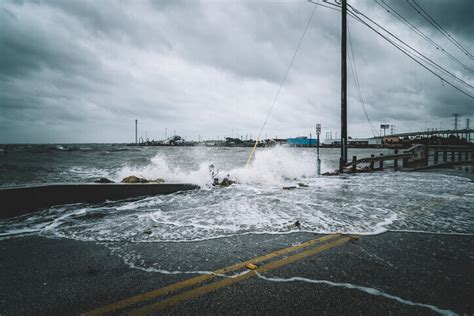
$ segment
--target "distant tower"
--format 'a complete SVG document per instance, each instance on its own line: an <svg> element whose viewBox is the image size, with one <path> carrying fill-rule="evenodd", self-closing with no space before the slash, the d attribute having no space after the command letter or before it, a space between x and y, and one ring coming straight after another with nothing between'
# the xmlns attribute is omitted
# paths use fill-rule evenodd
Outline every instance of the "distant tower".
<svg viewBox="0 0 474 316"><path fill-rule="evenodd" d="M454 130L458 130L458 120L459 114L457 113L455 113L453 114L454 118Z"/></svg>
<svg viewBox="0 0 474 316"><path fill-rule="evenodd" d="M470 128L470 120L468 117L466 120L466 129L469 130Z"/></svg>
<svg viewBox="0 0 474 316"><path fill-rule="evenodd" d="M390 133L391 135L395 134L396 129L396 125L390 125Z"/></svg>
<svg viewBox="0 0 474 316"><path fill-rule="evenodd" d="M135 123L135 143L138 143L137 130L137 124L138 120L136 118Z"/></svg>

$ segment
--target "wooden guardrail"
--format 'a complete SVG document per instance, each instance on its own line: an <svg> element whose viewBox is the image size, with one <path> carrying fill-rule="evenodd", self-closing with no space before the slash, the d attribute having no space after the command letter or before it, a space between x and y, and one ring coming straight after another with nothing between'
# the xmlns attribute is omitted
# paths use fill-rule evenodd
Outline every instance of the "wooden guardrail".
<svg viewBox="0 0 474 316"><path fill-rule="evenodd" d="M357 156L353 156L352 162L345 164L345 171L354 173L380 171L384 170L384 162L389 161L394 161L391 167L395 170L418 170L428 168L442 167L457 164L474 163L474 146L429 146L420 144L413 146L401 153L396 149L394 154L388 155L380 154L380 156L372 155L368 157L357 159ZM367 164L362 168L356 168L362 164ZM401 167L399 165L399 160L403 161ZM377 162L378 166L375 165Z"/></svg>

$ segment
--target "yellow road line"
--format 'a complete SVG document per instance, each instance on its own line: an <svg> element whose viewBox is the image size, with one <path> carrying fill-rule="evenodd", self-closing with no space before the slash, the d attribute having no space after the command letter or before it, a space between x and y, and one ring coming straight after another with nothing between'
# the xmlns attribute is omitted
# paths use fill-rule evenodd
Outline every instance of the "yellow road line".
<svg viewBox="0 0 474 316"><path fill-rule="evenodd" d="M183 301L198 297L224 287L250 278L256 275L256 271L263 273L283 266L332 248L354 239L350 237L344 237L315 248L309 249L286 258L271 262L258 268L257 270L251 270L247 273L234 278L227 278L183 293L156 303L148 305L134 311L130 315L136 316L147 315L154 312L165 309Z"/></svg>
<svg viewBox="0 0 474 316"><path fill-rule="evenodd" d="M125 299L121 301L104 306L82 314L88 316L97 315L101 315L120 309L173 292L183 288L191 286L214 278L219 274L223 274L241 269L250 263L259 263L270 259L276 257L293 252L300 249L308 247L315 244L333 239L341 235L336 234L328 235L315 239L307 241L298 245L286 248L252 259L226 267L215 271L211 274L202 275L192 278L167 286L158 289Z"/></svg>

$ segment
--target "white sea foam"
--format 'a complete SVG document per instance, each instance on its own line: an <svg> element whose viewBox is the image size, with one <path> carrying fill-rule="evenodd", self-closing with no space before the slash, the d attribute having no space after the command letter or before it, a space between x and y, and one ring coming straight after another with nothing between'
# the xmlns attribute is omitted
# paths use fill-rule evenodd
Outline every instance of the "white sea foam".
<svg viewBox="0 0 474 316"><path fill-rule="evenodd" d="M389 294L377 289L363 286L356 285L349 283L331 282L333 281L312 279L301 277L282 278L274 277L268 277L264 276L257 271L256 272L257 276L262 279L266 281L277 282L303 282L315 284L321 284L342 288L360 291L370 295L376 296L380 296L397 302L406 305L426 308L431 310L441 315L450 316L454 316L458 314L451 310L446 309L442 309L436 306L430 304L420 303L409 300L393 295Z"/></svg>
<svg viewBox="0 0 474 316"><path fill-rule="evenodd" d="M203 240L247 234L286 234L296 231L290 225L296 221L301 222L301 232L328 233L379 234L389 230L422 231L473 234L472 212L474 184L465 178L431 173L396 173L392 172L335 177L319 177L315 175L314 153L285 148L260 149L248 169L240 166L244 164L248 153L237 151L214 151L207 148L191 151L176 151L171 155L159 154L152 157L149 164L140 166L126 165L113 172L116 181L131 174L151 179L160 177L169 182L188 182L202 184L202 190L146 198L133 201L108 202L98 205L71 205L52 208L36 214L0 222L0 238L25 233L37 232L42 235L83 240L104 241L158 242L165 241L175 242ZM208 168L211 163L218 169L220 177L230 174L239 184L224 188L210 186L211 176ZM243 164L229 163L235 153ZM283 186L296 186L295 190L283 190ZM300 182L305 183L309 187L297 187ZM84 172L80 169L74 172Z"/></svg>

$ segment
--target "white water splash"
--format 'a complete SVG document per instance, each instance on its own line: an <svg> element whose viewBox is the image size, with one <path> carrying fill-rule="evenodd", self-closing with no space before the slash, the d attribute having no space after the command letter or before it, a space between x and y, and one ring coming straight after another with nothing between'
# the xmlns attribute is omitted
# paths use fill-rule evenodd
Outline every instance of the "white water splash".
<svg viewBox="0 0 474 316"><path fill-rule="evenodd" d="M314 162L314 155L309 152L298 153L283 147L273 147L275 148L262 149L258 151L252 163L248 166L229 168L221 167L218 162L213 161L207 157L207 160L201 161L197 169L191 170L185 170L177 166L173 166L162 154L158 154L151 158L150 163L146 166L139 167L126 165L116 172L112 179L118 182L129 175L133 175L149 179L163 178L166 182L184 182L196 184L203 186L211 184L212 178L209 167L213 164L218 177L221 179L227 175L240 184L260 184L279 185L292 180L314 177L316 172L316 166Z"/></svg>

